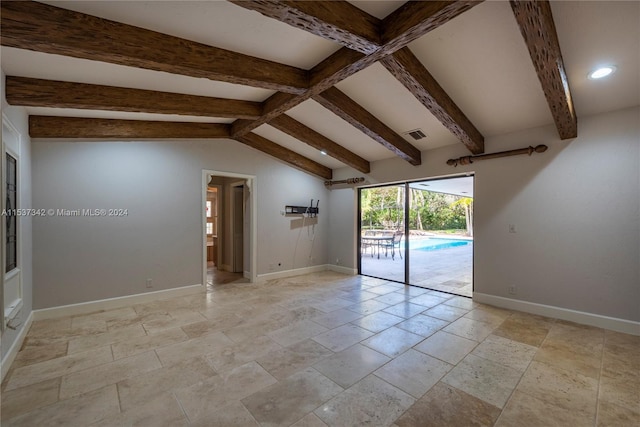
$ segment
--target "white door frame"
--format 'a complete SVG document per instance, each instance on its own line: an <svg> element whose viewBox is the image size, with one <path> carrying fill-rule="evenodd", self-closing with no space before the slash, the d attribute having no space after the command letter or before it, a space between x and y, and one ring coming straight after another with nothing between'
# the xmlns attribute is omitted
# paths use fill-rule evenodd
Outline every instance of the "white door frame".
<svg viewBox="0 0 640 427"><path fill-rule="evenodd" d="M207 185L211 176L217 176L243 179L247 189L250 193L249 202L251 205L249 211L250 218L249 219L250 223L249 230L250 235L248 248L250 256L248 278L252 284L257 281L257 181L256 175L249 175L223 171L211 170L202 170L202 187L201 191L202 195L201 207L202 223L202 271L203 285L207 284L206 229L206 209Z"/></svg>
<svg viewBox="0 0 640 427"><path fill-rule="evenodd" d="M230 192L229 213L230 211L229 220L231 234L229 242L230 242L230 248L229 252L231 255L230 270L233 272L237 272L237 263L238 261L236 257L236 234L237 230L235 226L239 225L236 222L236 210L235 205L237 196L235 192L235 188L240 187L243 189L242 194L242 201L243 207L241 228L244 237L244 214L245 210L244 201L244 189L246 185L246 179L229 183ZM244 275L245 270L244 267L244 248L243 246L242 267L241 271Z"/></svg>
<svg viewBox="0 0 640 427"><path fill-rule="evenodd" d="M9 273L5 273L6 263L4 250L4 246L2 252L1 270L2 278L2 288L0 291L1 306L0 311L2 322L2 326L0 330L4 330L7 322L20 313L23 304L22 299L23 295L22 282L22 225L21 216L17 216L16 221L16 227L18 235L16 254L17 267ZM18 209L23 207L20 195L21 183L21 155L22 135L6 116L2 114L2 128L5 128L13 134L11 138L2 131L1 170L4 175L6 168L6 155L8 154L16 159L16 182L18 189L16 204L13 208ZM2 210L6 208L6 188L3 175L3 183L0 194ZM13 301L5 301L6 297L5 292L5 285L11 286L16 299ZM2 244L5 245L6 239L6 224L2 216L1 232ZM5 303L11 304L8 311Z"/></svg>

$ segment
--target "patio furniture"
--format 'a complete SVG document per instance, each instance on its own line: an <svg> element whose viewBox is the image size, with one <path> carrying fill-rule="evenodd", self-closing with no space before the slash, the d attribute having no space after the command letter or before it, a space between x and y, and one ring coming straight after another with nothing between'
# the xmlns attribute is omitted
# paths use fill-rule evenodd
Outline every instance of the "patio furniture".
<svg viewBox="0 0 640 427"><path fill-rule="evenodd" d="M368 248L373 248L374 243L374 242L367 238L375 236L375 231L373 230L366 230L362 233L360 245L361 251L361 256L365 253ZM373 258L373 249L371 251L371 255Z"/></svg>
<svg viewBox="0 0 640 427"><path fill-rule="evenodd" d="M371 248L371 258L374 254L374 249L376 250L378 260L380 257L380 252L383 247L385 250L385 257L388 253L388 248L392 248L392 259L394 259L394 243L393 243L396 238L396 233L390 232L383 232L379 235L366 235L366 234L361 237L361 254L364 253L364 249ZM400 239L402 235L400 232Z"/></svg>
<svg viewBox="0 0 640 427"><path fill-rule="evenodd" d="M398 248L398 252L402 260L401 249L400 251L401 246L400 245L402 237L404 233L400 231L396 231L391 237L390 239L386 239L383 243L382 241L381 244L385 249L385 257L386 257L389 249L391 249L392 259L395 260L395 251L396 245Z"/></svg>

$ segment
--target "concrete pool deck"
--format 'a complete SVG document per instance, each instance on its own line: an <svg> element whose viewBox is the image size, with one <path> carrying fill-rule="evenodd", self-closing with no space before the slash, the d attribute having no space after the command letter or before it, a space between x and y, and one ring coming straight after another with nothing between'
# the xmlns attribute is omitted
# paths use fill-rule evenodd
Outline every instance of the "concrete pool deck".
<svg viewBox="0 0 640 427"><path fill-rule="evenodd" d="M463 296L472 297L472 291L473 241L467 245L427 251L416 249L410 250L410 284L435 290L443 291ZM363 253L361 260L361 270L362 274L400 282L404 281L404 264L405 252L402 248L402 260L397 253L394 260L389 252L386 258L383 251L378 259L376 254L372 258L370 252ZM404 239L401 243L404 249Z"/></svg>

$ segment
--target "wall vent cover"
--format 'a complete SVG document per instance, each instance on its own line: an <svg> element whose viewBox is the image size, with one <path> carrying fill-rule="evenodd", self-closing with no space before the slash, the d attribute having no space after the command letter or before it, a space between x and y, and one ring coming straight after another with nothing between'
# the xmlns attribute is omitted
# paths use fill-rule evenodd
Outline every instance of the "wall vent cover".
<svg viewBox="0 0 640 427"><path fill-rule="evenodd" d="M420 140L426 138L427 135L420 129L415 129L404 133L406 134L404 135L408 135L411 137L415 140Z"/></svg>

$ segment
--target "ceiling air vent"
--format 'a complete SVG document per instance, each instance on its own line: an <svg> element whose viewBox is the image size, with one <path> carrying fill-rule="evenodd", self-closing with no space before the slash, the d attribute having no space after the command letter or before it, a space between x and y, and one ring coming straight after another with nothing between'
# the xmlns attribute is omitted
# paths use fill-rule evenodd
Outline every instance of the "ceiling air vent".
<svg viewBox="0 0 640 427"><path fill-rule="evenodd" d="M426 138L426 134L420 129L417 129L406 132L405 131L405 135L409 135L410 136L415 140L420 140Z"/></svg>

